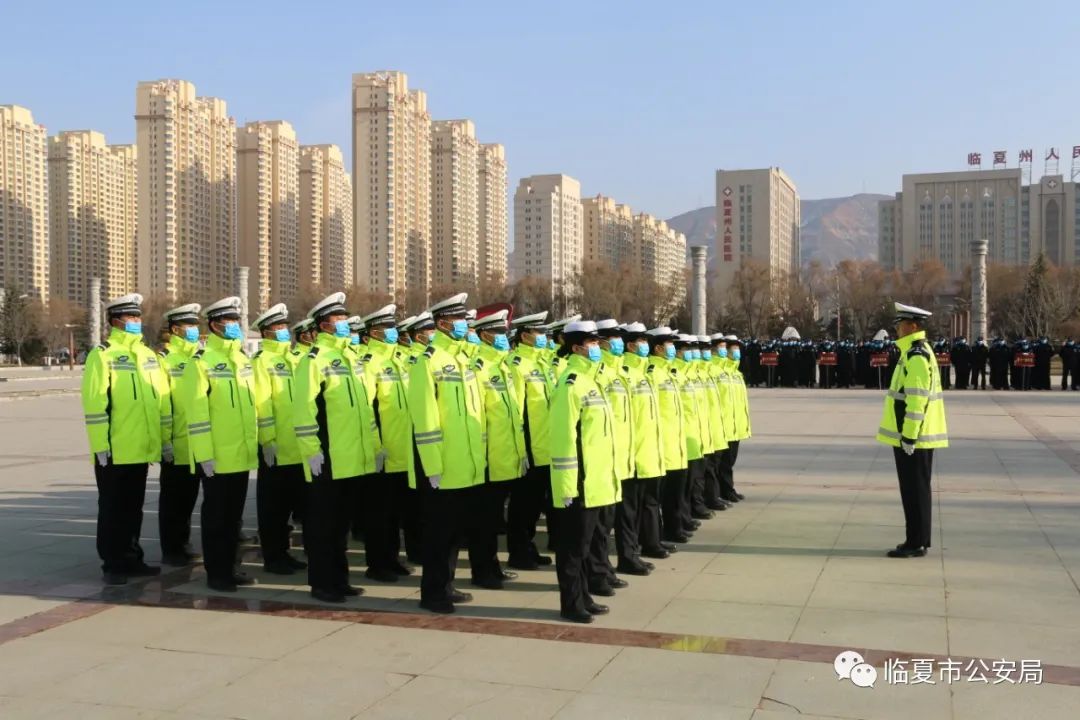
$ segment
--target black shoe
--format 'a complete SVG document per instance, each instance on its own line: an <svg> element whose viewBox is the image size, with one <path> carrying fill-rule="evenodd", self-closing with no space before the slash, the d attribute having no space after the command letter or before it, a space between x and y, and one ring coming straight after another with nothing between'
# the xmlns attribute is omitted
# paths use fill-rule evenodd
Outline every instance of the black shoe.
<svg viewBox="0 0 1080 720"><path fill-rule="evenodd" d="M709 509L715 512L721 512L727 510L730 506L726 503L722 501L717 501L707 505Z"/></svg>
<svg viewBox="0 0 1080 720"><path fill-rule="evenodd" d="M501 590L504 586L501 578L491 577L493 578L476 578L472 579L470 584L476 587L492 590Z"/></svg>
<svg viewBox="0 0 1080 720"><path fill-rule="evenodd" d="M734 495L737 500L737 501L741 501L745 499L745 496L739 492L735 492Z"/></svg>
<svg viewBox="0 0 1080 720"><path fill-rule="evenodd" d="M455 612L455 605L449 600L436 600L432 601L424 600L420 600L419 605L421 608L437 614L451 614Z"/></svg>
<svg viewBox="0 0 1080 720"><path fill-rule="evenodd" d="M535 559L537 565L542 566L550 566L553 562L552 558L547 556L537 554L534 559Z"/></svg>
<svg viewBox="0 0 1080 720"><path fill-rule="evenodd" d="M735 493L725 493L720 497L725 501L733 504L739 502L742 498Z"/></svg>
<svg viewBox="0 0 1080 720"><path fill-rule="evenodd" d="M667 536L666 539L667 541L677 543L684 544L688 542L690 538L689 534L681 533L677 533Z"/></svg>
<svg viewBox="0 0 1080 720"><path fill-rule="evenodd" d="M716 515L713 511L705 509L700 509L692 512L692 517L698 520L706 520L711 519Z"/></svg>
<svg viewBox="0 0 1080 720"><path fill-rule="evenodd" d="M162 564L173 567L186 567L194 563L187 553L169 553L162 555Z"/></svg>
<svg viewBox="0 0 1080 720"><path fill-rule="evenodd" d="M923 547L911 548L898 547L898 548L888 551L886 556L893 558L901 558L922 557L926 555L926 548Z"/></svg>
<svg viewBox="0 0 1080 720"><path fill-rule="evenodd" d="M472 601L473 597L471 593L460 591L456 589L452 589L449 598L449 602L456 604L464 604Z"/></svg>
<svg viewBox="0 0 1080 720"><path fill-rule="evenodd" d="M295 574L297 569L285 559L277 559L263 563L263 570L271 574L287 576Z"/></svg>
<svg viewBox="0 0 1080 720"><path fill-rule="evenodd" d="M688 528L687 533L692 532L698 530L701 525L701 521L692 519L688 524Z"/></svg>
<svg viewBox="0 0 1080 720"><path fill-rule="evenodd" d="M195 563L203 561L203 556L195 550L194 546L187 542L182 548L182 552L188 556L189 562Z"/></svg>
<svg viewBox="0 0 1080 720"><path fill-rule="evenodd" d="M137 563L127 568L125 574L129 577L152 577L160 575L161 571L161 567L151 566L144 563Z"/></svg>
<svg viewBox="0 0 1080 720"><path fill-rule="evenodd" d="M624 574L639 576L646 576L650 574L651 570L644 563L638 563L632 564L622 563L617 566L617 572Z"/></svg>
<svg viewBox="0 0 1080 720"><path fill-rule="evenodd" d="M237 540L238 544L244 544L249 542L253 539L250 535L246 535L242 530L237 533Z"/></svg>
<svg viewBox="0 0 1080 720"><path fill-rule="evenodd" d="M520 576L515 572L503 569L500 569L500 573L502 581L510 581L515 580Z"/></svg>
<svg viewBox="0 0 1080 720"><path fill-rule="evenodd" d="M412 575L412 570L399 562L395 562L389 569L400 577L408 576Z"/></svg>
<svg viewBox="0 0 1080 720"><path fill-rule="evenodd" d="M232 578L220 579L213 579L207 578L207 584L208 588L217 592L236 592L238 588L237 584Z"/></svg>
<svg viewBox="0 0 1080 720"><path fill-rule="evenodd" d="M585 610L591 615L601 615L608 614L610 610L608 606L594 602L587 605Z"/></svg>
<svg viewBox="0 0 1080 720"><path fill-rule="evenodd" d="M614 589L620 589L625 588L629 586L628 582L617 577L611 576L613 577L609 577L607 583Z"/></svg>
<svg viewBox="0 0 1080 720"><path fill-rule="evenodd" d="M251 586L257 584L257 580L243 572L234 572L233 577L234 583L239 586Z"/></svg>
<svg viewBox="0 0 1080 720"><path fill-rule="evenodd" d="M655 559L666 559L670 556L670 552L664 548L659 548L655 549L643 549L641 553L642 557L647 557Z"/></svg>
<svg viewBox="0 0 1080 720"><path fill-rule="evenodd" d="M638 562L645 567L650 571L655 570L655 565L652 563L638 558Z"/></svg>
<svg viewBox="0 0 1080 720"><path fill-rule="evenodd" d="M390 569L372 568L368 568L365 572L365 577L379 582L394 583L398 582L400 577L397 573Z"/></svg>
<svg viewBox="0 0 1080 720"><path fill-rule="evenodd" d="M673 543L665 541L661 541L659 545L672 554L678 551L677 545Z"/></svg>
<svg viewBox="0 0 1080 720"><path fill-rule="evenodd" d="M347 584L338 588L338 590L343 596L354 597L364 594L364 590Z"/></svg>
<svg viewBox="0 0 1080 720"><path fill-rule="evenodd" d="M104 584L108 586L120 586L128 584L128 576L122 573L112 572L103 572L103 578Z"/></svg>
<svg viewBox="0 0 1080 720"><path fill-rule="evenodd" d="M615 590L609 585L606 584L602 585L590 586L589 590L589 594L592 595L606 597L613 597L615 594Z"/></svg>
<svg viewBox="0 0 1080 720"><path fill-rule="evenodd" d="M575 623L588 624L593 622L593 616L586 611L579 612L575 611L571 612L561 612L560 616L565 619Z"/></svg>
<svg viewBox="0 0 1080 720"><path fill-rule="evenodd" d="M291 567L298 570L302 569L306 569L308 567L308 563L304 561L298 559L294 557L290 554L286 553L285 560Z"/></svg>
<svg viewBox="0 0 1080 720"><path fill-rule="evenodd" d="M518 570L529 571L539 569L539 563L532 558L528 558L524 559L511 557L507 563L508 566Z"/></svg>
<svg viewBox="0 0 1080 720"><path fill-rule="evenodd" d="M345 602L346 598L343 594L335 590L328 590L312 588L310 595L315 599L327 603L341 604Z"/></svg>

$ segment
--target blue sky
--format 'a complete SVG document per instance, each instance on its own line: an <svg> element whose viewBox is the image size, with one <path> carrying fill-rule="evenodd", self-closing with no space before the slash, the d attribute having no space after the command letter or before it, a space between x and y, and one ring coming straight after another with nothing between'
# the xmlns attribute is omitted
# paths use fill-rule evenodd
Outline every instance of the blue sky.
<svg viewBox="0 0 1080 720"><path fill-rule="evenodd" d="M1066 173L1072 145L1080 145L1080 88L1077 55L1080 15L1070 3L939 2L605 2L213 3L194 0L182 3L11 3L1 13L11 31L0 46L0 104L25 104L50 131L87 128L104 131L109 142L134 142L134 89L138 80L177 76L194 82L200 94L223 97L238 122L282 118L294 123L302 143L338 142L348 155L350 73L397 68L409 74L411 86L426 90L433 117L474 119L480 140L505 144L512 184L528 173L565 172L581 180L584 194L603 193L664 218L714 201L714 169L780 165L794 178L804 199L898 190L902 173L962 169L968 152L1007 149L1013 166L1018 149L1061 146Z"/></svg>

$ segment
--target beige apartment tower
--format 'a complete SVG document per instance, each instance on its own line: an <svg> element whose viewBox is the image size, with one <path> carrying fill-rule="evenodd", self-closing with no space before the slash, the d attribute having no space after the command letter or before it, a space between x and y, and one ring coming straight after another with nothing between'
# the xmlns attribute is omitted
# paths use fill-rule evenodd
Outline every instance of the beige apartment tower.
<svg viewBox="0 0 1080 720"><path fill-rule="evenodd" d="M518 279L528 276L543 278L549 282L553 294L569 290L568 285L581 271L584 244L583 231L584 223L579 181L563 174L531 176L521 179L514 195L514 225L515 247L513 255L513 278Z"/></svg>
<svg viewBox="0 0 1080 720"><path fill-rule="evenodd" d="M751 258L769 267L774 281L786 274L797 274L800 270L800 233L801 217L800 200L795 183L779 168L743 170L717 170L716 178L717 247L714 261L721 286L727 288L742 265L744 258Z"/></svg>
<svg viewBox="0 0 1080 720"><path fill-rule="evenodd" d="M50 295L50 256L47 173L47 145L46 128L34 122L31 110L13 105L0 105L0 287L28 294L44 302Z"/></svg>
<svg viewBox="0 0 1080 720"><path fill-rule="evenodd" d="M328 292L350 288L354 283L353 197L350 177L345 171L342 152L338 146L326 145L300 146L299 188L300 192L300 226L297 253L300 286L307 289L316 288Z"/></svg>
<svg viewBox="0 0 1080 720"><path fill-rule="evenodd" d="M233 293L236 256L236 129L235 120L228 115L225 100L208 97L197 97L194 84L181 80L168 79L138 83L136 94L136 125L139 189L138 288L144 295L162 294L174 300L205 300Z"/></svg>
<svg viewBox="0 0 1080 720"><path fill-rule="evenodd" d="M468 120L447 120L432 122L431 196L432 200L431 269L430 284L441 291L473 285L479 280L479 178L478 174L479 146L476 140L474 124Z"/></svg>
<svg viewBox="0 0 1080 720"><path fill-rule="evenodd" d="M251 314L256 315L277 302L291 302L299 291L298 241L300 225L300 192L299 188L300 150L293 127L286 121L249 122L237 132L237 212L238 235L237 264L249 267L248 304Z"/></svg>
<svg viewBox="0 0 1080 720"><path fill-rule="evenodd" d="M635 250L635 219L631 209L628 205L618 203L610 197L599 195L582 200L583 212L583 260L588 263L601 263L615 267L620 265L636 263Z"/></svg>
<svg viewBox="0 0 1080 720"><path fill-rule="evenodd" d="M416 306L426 301L429 278L431 227L431 122L425 92L408 89L407 76L399 71L354 74L352 79L354 228L356 238L355 279L358 286L390 295L401 305L409 296Z"/></svg>
<svg viewBox="0 0 1080 720"><path fill-rule="evenodd" d="M93 277L101 278L103 299L116 297L137 291L137 264L136 249L138 222L137 160L135 145L107 145L103 134L92 131L66 131L49 138L48 149L52 293L85 307L89 299L89 280Z"/></svg>
<svg viewBox="0 0 1080 720"><path fill-rule="evenodd" d="M504 147L500 144L483 144L478 147L479 213L478 272L480 278L500 282L507 280L508 210L507 206L508 190L508 178Z"/></svg>

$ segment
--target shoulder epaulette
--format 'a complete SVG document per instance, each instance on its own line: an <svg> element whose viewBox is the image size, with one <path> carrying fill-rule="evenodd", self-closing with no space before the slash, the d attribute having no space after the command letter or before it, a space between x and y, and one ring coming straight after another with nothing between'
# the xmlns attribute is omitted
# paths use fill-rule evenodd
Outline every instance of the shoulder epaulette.
<svg viewBox="0 0 1080 720"><path fill-rule="evenodd" d="M511 361L512 365L516 366L521 364L521 357L519 356L514 356Z"/></svg>
<svg viewBox="0 0 1080 720"><path fill-rule="evenodd" d="M410 356L408 359L408 363L414 365L417 361L418 356Z"/></svg>
<svg viewBox="0 0 1080 720"><path fill-rule="evenodd" d="M252 360L253 359L260 357L263 352L263 348L261 348L252 356Z"/></svg>
<svg viewBox="0 0 1080 720"><path fill-rule="evenodd" d="M373 357L371 353L366 353L363 357L361 361L365 363L369 362L372 358Z"/></svg>
<svg viewBox="0 0 1080 720"><path fill-rule="evenodd" d="M646 370L647 373L652 373L655 367L654 365L649 365Z"/></svg>
<svg viewBox="0 0 1080 720"><path fill-rule="evenodd" d="M318 355L320 348L317 346L312 346L311 350L308 353L308 357L314 359Z"/></svg>
<svg viewBox="0 0 1080 720"><path fill-rule="evenodd" d="M168 347L164 347L160 350L159 350L157 354L162 357L166 357L169 353L170 351Z"/></svg>
<svg viewBox="0 0 1080 720"><path fill-rule="evenodd" d="M908 358L919 356L929 359L930 353L923 344L919 343L910 348L907 354Z"/></svg>
<svg viewBox="0 0 1080 720"><path fill-rule="evenodd" d="M435 354L436 348L430 344L425 350L423 354L430 359Z"/></svg>
<svg viewBox="0 0 1080 720"><path fill-rule="evenodd" d="M477 369L482 369L484 365L483 359L479 357L475 359L475 365Z"/></svg>
<svg viewBox="0 0 1080 720"><path fill-rule="evenodd" d="M565 378L565 384L570 385L574 384L576 380L576 373L568 373Z"/></svg>
<svg viewBox="0 0 1080 720"><path fill-rule="evenodd" d="M202 357L205 351L205 349L201 348L200 349L196 351L193 355L194 360Z"/></svg>

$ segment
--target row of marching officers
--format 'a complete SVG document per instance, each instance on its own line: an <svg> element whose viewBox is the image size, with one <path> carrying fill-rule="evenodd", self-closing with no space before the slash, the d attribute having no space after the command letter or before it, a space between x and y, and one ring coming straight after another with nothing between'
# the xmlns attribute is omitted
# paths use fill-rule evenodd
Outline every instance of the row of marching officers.
<svg viewBox="0 0 1080 720"><path fill-rule="evenodd" d="M305 319L290 326L287 307L276 304L254 322L262 346L251 358L244 354L240 299L227 297L206 307L185 305L166 312L169 340L157 355L142 341L142 296L132 294L106 304L111 335L88 355L83 383L84 412L99 493L98 551L108 585L161 572L144 561L140 538L148 464L162 463L158 519L164 564L184 566L203 560L209 587L223 593L254 582L238 565L238 545L250 471L257 471L256 502L264 570L285 576L306 568L313 598L337 604L363 591L349 583L348 532L362 528L369 579L391 583L412 572L399 555L423 566L420 606L445 614L472 597L454 586L459 547L467 547L472 585L496 590L518 576L509 568L530 570L553 563L536 545L537 525L544 514L557 572L563 618L581 623L609 610L593 599L629 585L620 575L646 575L690 538L701 522L742 499L733 482L740 441L750 437L749 403L739 366L741 343L734 335L686 335L665 327L574 317L549 323L545 312L514 319L509 304L469 310L462 292L398 323L393 304L362 317L349 315L342 292L316 303ZM201 559L191 543L191 517L201 486ZM306 563L290 553L290 522L301 524ZM498 533L506 532L507 569L498 557ZM608 559L614 533L616 564Z"/></svg>

